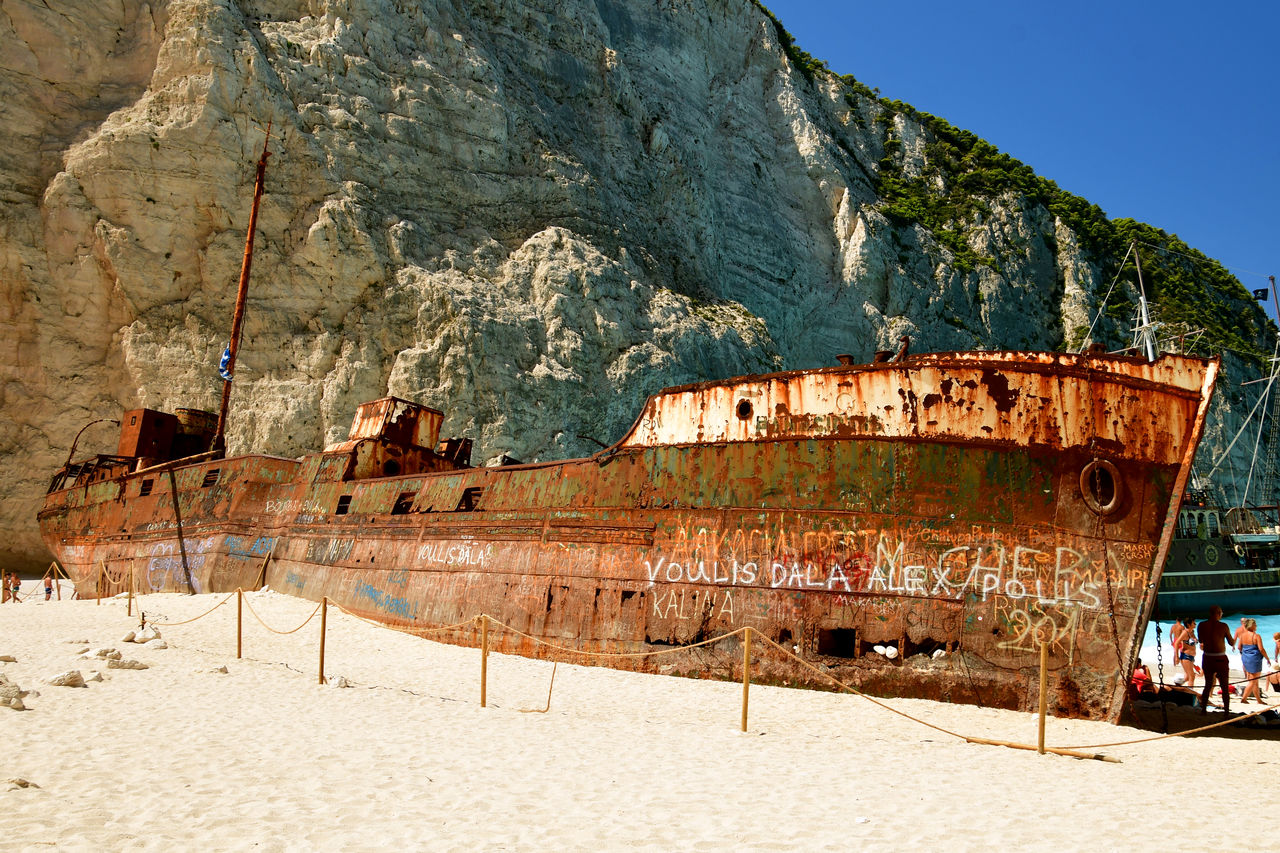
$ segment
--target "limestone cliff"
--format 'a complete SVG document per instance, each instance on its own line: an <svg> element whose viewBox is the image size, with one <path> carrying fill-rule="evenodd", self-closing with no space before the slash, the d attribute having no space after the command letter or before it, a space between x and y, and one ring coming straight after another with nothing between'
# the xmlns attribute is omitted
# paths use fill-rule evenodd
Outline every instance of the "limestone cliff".
<svg viewBox="0 0 1280 853"><path fill-rule="evenodd" d="M257 156L268 121L274 133L229 434L230 447L296 455L344 435L357 402L389 393L443 408L446 433L475 438L477 457L555 458L584 453L624 432L647 393L667 385L757 371L831 364L836 353L870 354L909 333L917 349L1064 348L1095 314L1115 264L1041 199L1002 190L944 229L886 214L884 169L905 180L930 175L931 125L825 73L800 66L781 28L749 0L281 0L200 0L33 3L0 2L0 168L5 204L0 213L0 475L5 483L0 561L38 561L43 553L33 521L45 486L83 424L133 406L217 408L217 363L228 333ZM111 451L113 430L100 424L84 434L79 451ZM1123 322L1107 317L1093 337L1112 342L1123 336Z"/></svg>

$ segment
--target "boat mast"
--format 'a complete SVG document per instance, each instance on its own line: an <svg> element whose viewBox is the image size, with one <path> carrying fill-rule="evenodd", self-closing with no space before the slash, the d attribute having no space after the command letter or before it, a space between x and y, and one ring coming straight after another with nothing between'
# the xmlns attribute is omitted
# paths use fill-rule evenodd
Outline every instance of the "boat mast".
<svg viewBox="0 0 1280 853"><path fill-rule="evenodd" d="M1132 348L1136 350L1141 346L1149 361L1155 361L1157 354L1155 331L1159 324L1153 324L1150 319L1148 311L1148 305L1143 284L1140 257L1135 241L1132 245L1137 272L1139 289L1139 311L1138 322L1134 329L1134 336Z"/></svg>
<svg viewBox="0 0 1280 853"><path fill-rule="evenodd" d="M225 451L225 428L229 405L232 381L241 332L251 266L253 246L260 201L263 192L266 163L270 153L268 149L271 126L269 122L261 155L257 165L255 189L248 228L229 345L227 349L225 363L220 367L224 382L217 425L211 447L213 451Z"/></svg>
<svg viewBox="0 0 1280 853"><path fill-rule="evenodd" d="M1266 456L1259 503L1263 505L1261 509L1268 509L1277 513L1277 520L1280 521L1280 510L1276 492L1278 468L1280 468L1280 432L1277 428L1277 423L1280 423L1280 394L1273 394ZM1280 300L1277 296L1275 280L1275 275L1269 277L1270 290L1279 323L1280 321ZM1273 374L1277 369L1277 364L1273 358L1272 368Z"/></svg>

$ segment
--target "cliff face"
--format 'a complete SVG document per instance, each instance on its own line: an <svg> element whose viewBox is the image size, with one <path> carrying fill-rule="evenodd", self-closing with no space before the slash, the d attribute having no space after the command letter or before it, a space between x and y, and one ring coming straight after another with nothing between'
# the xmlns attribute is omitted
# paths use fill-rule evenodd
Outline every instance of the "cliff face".
<svg viewBox="0 0 1280 853"><path fill-rule="evenodd" d="M132 406L217 408L217 359L227 341L257 158L268 121L273 135L229 433L229 446L293 456L344 436L356 403L390 393L446 410L445 433L475 438L477 460L504 453L525 460L583 454L620 436L648 393L667 385L758 371L832 364L838 352L866 357L908 333L915 349L1059 348L1097 312L1103 259L1086 252L1070 226L1033 200L1008 191L991 198L961 229L982 264L966 265L927 228L885 217L877 181L886 155L907 178L925 167L929 127L823 75L807 76L788 58L775 25L748 0L505 0L125 1L114 5L68 0L55 13L45 6L6 3L0 21L0 183L6 204L0 212L0 473L5 483L0 561L41 559L34 517L46 484L82 425ZM77 453L114 449L111 426L86 431ZM1115 337L1120 325L1107 319L1098 334Z"/></svg>

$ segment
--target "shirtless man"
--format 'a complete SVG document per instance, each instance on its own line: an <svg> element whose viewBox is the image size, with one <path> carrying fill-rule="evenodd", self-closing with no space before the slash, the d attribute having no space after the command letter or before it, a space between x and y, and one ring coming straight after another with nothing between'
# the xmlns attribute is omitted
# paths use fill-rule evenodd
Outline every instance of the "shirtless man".
<svg viewBox="0 0 1280 853"><path fill-rule="evenodd" d="M1229 659L1225 650L1229 644L1234 650L1234 642L1228 625L1221 621L1222 611L1219 606L1215 605L1210 608L1210 618L1201 622L1198 627L1197 634L1202 650L1202 661L1201 666L1205 679L1205 683L1201 696L1201 712L1206 713L1213 684L1216 677L1222 690L1223 713L1229 712Z"/></svg>

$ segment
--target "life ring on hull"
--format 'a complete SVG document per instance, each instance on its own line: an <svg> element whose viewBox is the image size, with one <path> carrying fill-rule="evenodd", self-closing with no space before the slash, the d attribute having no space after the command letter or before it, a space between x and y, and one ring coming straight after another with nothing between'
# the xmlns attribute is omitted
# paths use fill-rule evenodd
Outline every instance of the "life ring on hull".
<svg viewBox="0 0 1280 853"><path fill-rule="evenodd" d="M1123 483L1118 469L1111 461L1095 459L1084 466L1080 474L1079 485L1084 502L1091 511L1099 515L1110 515L1118 510L1123 498Z"/></svg>

